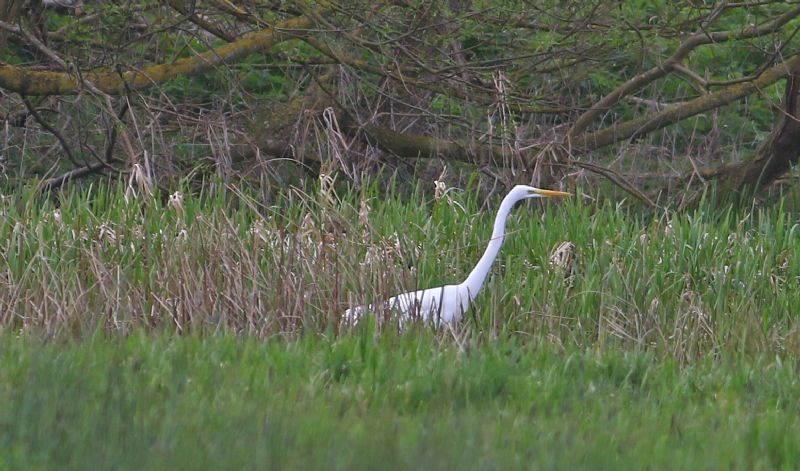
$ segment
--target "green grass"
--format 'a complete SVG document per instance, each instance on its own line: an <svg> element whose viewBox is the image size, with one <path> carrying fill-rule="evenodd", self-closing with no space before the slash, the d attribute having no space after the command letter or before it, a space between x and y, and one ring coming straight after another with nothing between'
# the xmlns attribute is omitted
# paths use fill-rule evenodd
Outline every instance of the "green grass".
<svg viewBox="0 0 800 471"><path fill-rule="evenodd" d="M350 336L336 340L308 337L296 342L243 340L228 335L179 337L138 333L132 336L43 343L28 338L2 337L0 379L0 466L6 469L43 468L74 469L526 469L552 468L629 469L794 469L800 461L800 445L796 439L800 426L800 396L795 361L744 357L722 361L704 360L686 368L644 352L597 354L582 350L556 351L545 345L511 340L477 343L464 352L423 332L402 336Z"/></svg>
<svg viewBox="0 0 800 471"><path fill-rule="evenodd" d="M494 217L469 193L452 193L438 201L415 192L403 198L370 191L339 195L289 193L274 206L265 207L246 195L186 198L181 209L134 199L126 204L122 192L100 187L89 193L62 194L59 208L20 191L0 201L0 429L0 468L237 469L248 467L275 469L505 469L572 468L641 469L797 468L800 463L797 362L800 345L796 320L800 297L800 226L795 215L778 206L753 210L700 210L691 214L643 214L620 206L548 201L517 207L509 222L510 233L489 283L463 325L436 333L420 324L403 333L370 325L342 329L337 320L347 305L373 301L403 290L462 280L483 250ZM553 266L550 253L565 240L576 245L573 267Z"/></svg>

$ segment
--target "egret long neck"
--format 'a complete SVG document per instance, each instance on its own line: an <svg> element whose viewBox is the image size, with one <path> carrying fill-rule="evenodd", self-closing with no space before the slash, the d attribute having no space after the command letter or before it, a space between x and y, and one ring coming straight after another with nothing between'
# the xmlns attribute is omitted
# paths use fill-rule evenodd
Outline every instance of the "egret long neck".
<svg viewBox="0 0 800 471"><path fill-rule="evenodd" d="M495 259L503 243L505 232L506 220L513 206L517 199L507 197L502 201L495 220L492 235L487 247L482 256L463 284L468 290L470 300L474 299L480 291Z"/></svg>

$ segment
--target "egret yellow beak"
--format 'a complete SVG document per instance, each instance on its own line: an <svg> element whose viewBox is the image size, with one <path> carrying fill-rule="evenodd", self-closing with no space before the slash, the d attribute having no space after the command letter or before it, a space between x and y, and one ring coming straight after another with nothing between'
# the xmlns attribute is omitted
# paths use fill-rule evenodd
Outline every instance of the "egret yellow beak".
<svg viewBox="0 0 800 471"><path fill-rule="evenodd" d="M571 194L567 192L558 191L554 190L538 189L534 189L533 192L543 197L560 197L571 196Z"/></svg>

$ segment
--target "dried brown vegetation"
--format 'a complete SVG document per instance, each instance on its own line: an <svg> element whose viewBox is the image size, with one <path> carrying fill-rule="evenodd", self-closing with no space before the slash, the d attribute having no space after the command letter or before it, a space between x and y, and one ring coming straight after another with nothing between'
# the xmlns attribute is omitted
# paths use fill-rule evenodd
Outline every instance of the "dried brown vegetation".
<svg viewBox="0 0 800 471"><path fill-rule="evenodd" d="M61 208L41 207L35 196L3 198L0 226L0 331L83 333L97 329L126 333L142 328L181 333L228 332L257 337L295 337L301 333L330 336L342 332L341 316L348 306L380 303L399 292L461 281L483 252L491 229L491 216L479 210L479 198L438 185L432 202L415 195L410 203L369 193L338 195L329 188L312 196L297 193L275 206L263 207L253 198L242 193L204 201L174 193L163 207L132 184L128 192L97 193L63 200ZM792 307L798 302L799 259L790 255L798 252L797 225L784 213L776 211L722 218L672 216L646 225L612 207L591 210L575 203L541 215L535 207L519 208L509 222L510 233L485 291L460 325L436 334L459 345L474 337L532 336L560 346L614 345L659 351L685 363L726 350L796 351L798 345ZM381 326L395 326L391 312L379 312Z"/></svg>

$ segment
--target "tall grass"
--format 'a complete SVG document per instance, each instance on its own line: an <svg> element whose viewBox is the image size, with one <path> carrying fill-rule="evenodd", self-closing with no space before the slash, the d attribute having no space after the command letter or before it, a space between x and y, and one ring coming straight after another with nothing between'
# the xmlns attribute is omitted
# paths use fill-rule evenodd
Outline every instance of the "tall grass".
<svg viewBox="0 0 800 471"><path fill-rule="evenodd" d="M22 192L2 198L0 225L0 325L6 332L35 328L51 335L104 329L126 333L138 328L183 332L229 331L258 337L295 336L300 333L340 334L339 317L346 306L374 302L405 290L460 281L477 261L490 235L494 212L483 208L470 192L451 191L439 198L426 197L420 189L404 199L372 189L338 195L327 189L310 195L292 190L270 207L232 189L217 196L175 197L170 204L127 198L121 190L98 187L83 192L62 195L57 206ZM438 335L459 343L471 338L507 336L534 337L561 347L649 349L687 363L699 357L752 350L785 356L800 353L794 312L800 303L800 230L796 216L775 207L750 211L703 211L687 214L642 215L615 205L587 206L577 197L565 202L546 201L516 207L508 226L510 233L487 286L462 326ZM551 255L565 240L574 244L571 263L555 263Z"/></svg>

